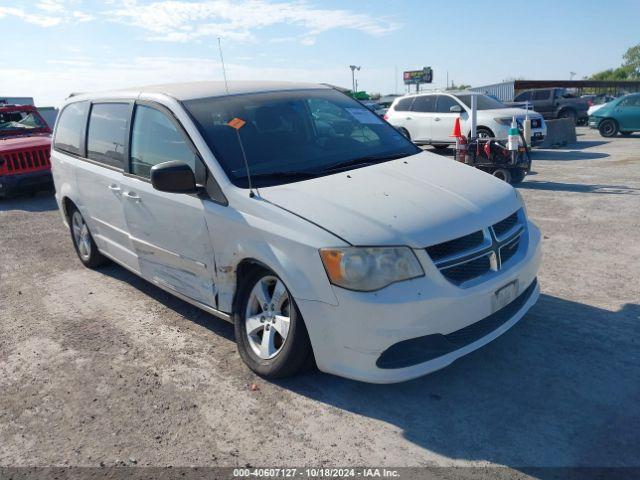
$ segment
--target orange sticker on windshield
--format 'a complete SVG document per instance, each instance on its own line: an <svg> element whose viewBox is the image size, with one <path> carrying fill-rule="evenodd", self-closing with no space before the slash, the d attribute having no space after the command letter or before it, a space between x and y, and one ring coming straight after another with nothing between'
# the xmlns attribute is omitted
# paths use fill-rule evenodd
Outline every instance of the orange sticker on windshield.
<svg viewBox="0 0 640 480"><path fill-rule="evenodd" d="M238 130L244 126L246 122L241 119L237 117L235 117L227 123L228 125L237 130Z"/></svg>

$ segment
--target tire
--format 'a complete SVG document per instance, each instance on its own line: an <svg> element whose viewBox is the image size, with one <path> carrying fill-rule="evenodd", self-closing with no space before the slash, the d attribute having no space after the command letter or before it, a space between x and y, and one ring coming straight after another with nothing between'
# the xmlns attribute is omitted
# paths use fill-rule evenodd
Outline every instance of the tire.
<svg viewBox="0 0 640 480"><path fill-rule="evenodd" d="M526 176L526 171L523 169L519 168L515 168L510 170L511 178L510 182L513 186L520 183L524 180Z"/></svg>
<svg viewBox="0 0 640 480"><path fill-rule="evenodd" d="M70 210L69 215L69 225L72 241L76 252L83 265L89 268L96 268L108 262L108 259L100 253L86 224L81 214L74 205Z"/></svg>
<svg viewBox="0 0 640 480"><path fill-rule="evenodd" d="M477 138L492 138L494 137L494 133L488 128L484 127L477 127L476 132Z"/></svg>
<svg viewBox="0 0 640 480"><path fill-rule="evenodd" d="M405 136L408 140L411 140L411 136L409 132L406 128L402 127L399 127L398 130L401 134Z"/></svg>
<svg viewBox="0 0 640 480"><path fill-rule="evenodd" d="M612 119L605 119L600 122L598 129L602 137L610 138L616 136L618 132L618 125L616 121Z"/></svg>
<svg viewBox="0 0 640 480"><path fill-rule="evenodd" d="M494 176L508 183L511 183L512 179L512 177L511 172L507 169L497 169L492 172L493 177Z"/></svg>
<svg viewBox="0 0 640 480"><path fill-rule="evenodd" d="M567 118L572 120L574 125L576 125L577 121L577 114L574 110L570 109L565 109L561 111L560 111L558 115L558 118Z"/></svg>
<svg viewBox="0 0 640 480"><path fill-rule="evenodd" d="M312 367L314 363L313 353L305 324L292 296L280 278L268 270L258 269L252 271L239 287L237 306L234 316L235 335L239 353L245 364L258 375L271 379L287 377L304 371Z"/></svg>
<svg viewBox="0 0 640 480"><path fill-rule="evenodd" d="M431 146L433 147L437 150L443 150L449 148L449 145L447 144L435 144Z"/></svg>

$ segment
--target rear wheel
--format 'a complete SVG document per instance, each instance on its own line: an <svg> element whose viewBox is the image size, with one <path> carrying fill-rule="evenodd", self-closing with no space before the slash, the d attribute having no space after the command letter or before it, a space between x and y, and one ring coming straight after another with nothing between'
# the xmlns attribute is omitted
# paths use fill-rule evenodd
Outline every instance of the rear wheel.
<svg viewBox="0 0 640 480"><path fill-rule="evenodd" d="M398 131L408 139L411 140L411 137L409 132L406 128L402 127L400 127L399 126Z"/></svg>
<svg viewBox="0 0 640 480"><path fill-rule="evenodd" d="M87 225L83 217L77 208L73 207L70 213L70 218L69 225L74 247L79 258L86 267L93 268L100 266L107 262L107 258L100 253L94 241Z"/></svg>
<svg viewBox="0 0 640 480"><path fill-rule="evenodd" d="M598 128L601 136L606 137L614 137L618 132L618 126L614 119L606 119L601 121Z"/></svg>
<svg viewBox="0 0 640 480"><path fill-rule="evenodd" d="M484 127L477 127L476 132L477 138L492 138L494 137L494 133L488 128Z"/></svg>
<svg viewBox="0 0 640 480"><path fill-rule="evenodd" d="M234 318L236 339L240 356L250 369L259 375L268 378L279 378L292 375L307 369L313 365L313 355L309 338L304 322L292 296L283 282L272 272L263 269L253 271L240 288L236 313Z"/></svg>
<svg viewBox="0 0 640 480"><path fill-rule="evenodd" d="M512 177L511 172L507 169L496 169L496 170L492 172L492 175L508 183L511 183L512 179Z"/></svg>

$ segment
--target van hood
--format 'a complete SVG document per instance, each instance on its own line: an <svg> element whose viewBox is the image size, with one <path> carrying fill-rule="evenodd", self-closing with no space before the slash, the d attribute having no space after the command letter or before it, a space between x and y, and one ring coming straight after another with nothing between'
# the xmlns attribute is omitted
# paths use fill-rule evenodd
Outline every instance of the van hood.
<svg viewBox="0 0 640 480"><path fill-rule="evenodd" d="M403 245L421 248L471 233L501 220L521 207L521 203L511 185L477 169L428 152L423 152L410 157L299 182L259 189L259 194L263 199L310 221L331 232L349 244L364 246Z"/></svg>

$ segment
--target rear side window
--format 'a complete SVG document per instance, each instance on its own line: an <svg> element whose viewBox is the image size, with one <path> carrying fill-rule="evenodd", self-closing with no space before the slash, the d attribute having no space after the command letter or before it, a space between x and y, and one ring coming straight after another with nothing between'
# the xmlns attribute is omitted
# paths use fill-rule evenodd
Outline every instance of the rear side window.
<svg viewBox="0 0 640 480"><path fill-rule="evenodd" d="M412 106L412 111L417 112L435 112L436 95L429 95L427 96L420 96L416 97L414 102Z"/></svg>
<svg viewBox="0 0 640 480"><path fill-rule="evenodd" d="M182 134L165 114L156 109L142 105L137 106L133 124L131 144L131 173L149 179L151 167L158 164L174 160L181 161L189 165L196 174L196 157L194 153L186 142Z"/></svg>
<svg viewBox="0 0 640 480"><path fill-rule="evenodd" d="M86 120L86 115L88 106L88 102L76 102L66 106L60 114L56 130L54 141L54 148L59 150L78 155L81 155L82 143L82 136Z"/></svg>
<svg viewBox="0 0 640 480"><path fill-rule="evenodd" d="M122 169L124 164L124 155L130 107L127 103L105 103L92 105L87 138L87 157L97 162Z"/></svg>
<svg viewBox="0 0 640 480"><path fill-rule="evenodd" d="M406 99L399 100L397 104L395 105L394 110L397 111L409 111L411 107L412 101L413 103L413 98L404 98Z"/></svg>
<svg viewBox="0 0 640 480"><path fill-rule="evenodd" d="M620 107L636 107L640 106L640 95L636 96L630 96L622 100L619 104Z"/></svg>

